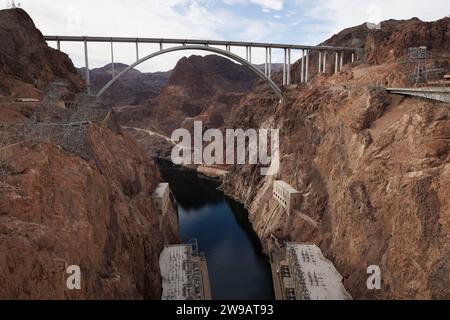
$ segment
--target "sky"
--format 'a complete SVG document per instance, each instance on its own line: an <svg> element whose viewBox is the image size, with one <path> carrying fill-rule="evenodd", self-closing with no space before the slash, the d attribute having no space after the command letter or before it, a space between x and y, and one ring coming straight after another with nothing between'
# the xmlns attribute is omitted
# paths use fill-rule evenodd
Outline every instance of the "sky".
<svg viewBox="0 0 450 320"><path fill-rule="evenodd" d="M285 43L290 44L315 45L327 39L345 28L368 22L377 23L389 19L406 19L417 17L425 21L432 21L450 15L450 0L374 0L370 1L352 0L166 0L129 0L125 1L113 0L16 0L30 15L39 29L46 35L71 35L176 38ZM186 51L164 55L141 64L138 69L148 72L171 70L181 57L194 53ZM89 44L90 68L99 67L111 62L110 47L107 43ZM115 49L115 61L130 64L135 61L135 44L116 44ZM77 67L84 66L83 43L62 43L62 50L69 54ZM147 44L140 46L140 57L158 50L158 45ZM264 49L255 49L252 54L254 58L253 63L264 63ZM274 62L282 62L282 51L274 53ZM232 48L233 52L244 55L244 48ZM293 61L300 57L301 52L293 52ZM56 46L55 42L49 45Z"/></svg>

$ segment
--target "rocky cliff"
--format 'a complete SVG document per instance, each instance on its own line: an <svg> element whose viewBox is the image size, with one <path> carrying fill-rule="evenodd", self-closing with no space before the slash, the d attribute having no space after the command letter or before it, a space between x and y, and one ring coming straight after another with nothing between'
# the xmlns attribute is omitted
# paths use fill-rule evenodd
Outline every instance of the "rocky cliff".
<svg viewBox="0 0 450 320"><path fill-rule="evenodd" d="M67 55L51 48L45 42L41 33L35 26L33 22L26 12L21 9L11 9L7 10L0 10L0 41L1 45L0 54L0 97L14 96L40 98L50 82L63 79L68 83L72 90L76 91L80 91L84 85L71 61Z"/></svg>
<svg viewBox="0 0 450 320"><path fill-rule="evenodd" d="M390 36L377 37L383 30L349 29L333 38L342 38L350 44L356 31L357 43L374 45L366 54L368 63L348 65L337 75L316 75L308 85L296 85L286 90L282 103L260 86L257 91L243 99L225 126L247 128L271 127L280 129L281 170L275 177L262 177L256 166L236 166L227 177L222 187L224 191L246 205L255 230L265 242L272 235L281 240L316 243L344 276L344 284L355 299L450 299L449 271L450 245L448 240L450 228L450 206L448 185L450 176L450 105L427 100L388 95L378 84L389 86L406 85L407 81L400 65L395 62L413 43L400 36L405 24L416 26L414 32L424 32L415 36L414 45L432 45L432 52L448 53L448 30L450 18L433 23L423 23L416 20L396 23L391 21L384 23L396 31ZM272 183L276 178L286 181L302 193L302 203L294 215L288 216L283 209L277 209L272 198ZM382 290L368 291L366 268L371 265L379 265L382 273ZM330 40L326 43L343 44ZM420 29L417 24L426 26ZM298 63L294 68L298 72Z"/></svg>
<svg viewBox="0 0 450 320"><path fill-rule="evenodd" d="M160 229L159 216L153 206L151 195L160 179L155 165L140 154L139 150L127 136L113 132L110 128L93 124L88 127L85 148L89 148L92 158L84 159L66 151L53 144L24 144L12 150L9 161L10 173L1 183L0 209L0 299L159 299L160 295L160 283L158 259L164 243L178 241L177 230L167 223ZM67 289L65 268L70 265L78 265L81 269L81 291L71 291Z"/></svg>
<svg viewBox="0 0 450 320"><path fill-rule="evenodd" d="M65 55L48 48L24 11L17 9L0 12L0 34L2 38L0 57L14 63L0 64L0 73L8 82L8 95L0 99L0 238L0 299L159 299L161 291L159 267L159 255L165 243L179 242L176 213L174 207L162 218L154 207L151 196L161 178L155 165L117 124L109 106L99 104L82 95L77 96L72 107L57 106L48 102L25 103L11 102L11 94L22 91L24 83L40 94L45 95L45 83L57 77L73 85L69 88L76 94L78 77L72 63ZM69 290L66 284L67 277L66 268L73 265L81 268L81 290ZM23 52L19 57L10 55L15 52ZM8 31L14 30L15 36Z"/></svg>

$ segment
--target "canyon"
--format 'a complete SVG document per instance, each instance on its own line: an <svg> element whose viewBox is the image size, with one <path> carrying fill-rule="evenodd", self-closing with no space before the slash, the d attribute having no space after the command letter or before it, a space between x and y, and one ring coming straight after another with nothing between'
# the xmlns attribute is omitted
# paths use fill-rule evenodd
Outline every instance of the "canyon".
<svg viewBox="0 0 450 320"><path fill-rule="evenodd" d="M202 121L205 128L278 128L280 132L280 171L274 176L262 176L258 165L227 165L228 172L218 189L247 208L250 221L266 252L269 240L316 243L344 277L344 285L354 299L449 299L450 221L450 113L448 103L388 94L384 87L411 86L405 66L409 47L428 46L433 66L448 70L450 61L450 17L428 23L417 19L381 22L381 29L371 29L366 24L346 29L325 41L324 45L359 47L365 51L362 60L345 65L341 72L335 74L332 60L325 73L318 73L314 52L310 58L311 82L300 84L301 60L292 65L293 85L284 89L282 102L245 67L214 55L186 57L180 60L171 72L146 75L135 69L113 88L103 101L91 102L84 94L83 69L76 69L68 56L48 46L28 15L22 9L0 10L0 100L2 133L13 146L2 157L0 187L0 299L159 299L161 293L158 257L165 244L181 242L176 225L177 213L173 203L169 215L161 222L151 198L152 193L163 178L153 158L169 158L172 145L164 138L180 127L191 131L195 121ZM15 127L21 123L33 124L37 121L73 121L84 112L95 116L95 120L68 133L77 138L72 141L49 137L22 141L19 130L5 133L4 127ZM274 180L284 180L302 193L300 214L287 215L271 198ZM89 101L76 111L47 102L49 85L62 80L66 83L63 99ZM81 265L83 289L74 293L65 288L60 265ZM373 291L366 288L367 268L377 264L382 272L382 289ZM94 88L100 87L111 76L108 65L94 72ZM37 98L40 102L18 103L15 99L23 96ZM274 72L274 82L281 84L281 72ZM117 63L117 70L126 66Z"/></svg>
<svg viewBox="0 0 450 320"><path fill-rule="evenodd" d="M254 88L240 99L227 114L222 114L224 122L219 128L280 128L281 169L278 175L271 177L262 177L258 166L243 165L231 167L220 189L246 207L254 228L266 249L268 241L274 236L281 241L316 243L344 276L344 284L354 299L448 299L450 249L448 240L450 216L447 185L449 177L450 124L448 104L427 100L390 95L382 88L410 86L410 79L402 61L407 61L408 48L423 45L428 46L432 67L449 68L449 17L435 22L423 22L417 19L402 21L389 20L381 23L381 29L370 29L366 24L344 30L323 43L325 45L362 47L365 54L362 61L346 65L340 73L334 75L334 62L330 61L326 74L318 74L313 52L310 59L310 69L314 79L308 84L300 83L301 62L296 63L292 70L294 85L285 90L282 104L261 82L256 81ZM303 200L299 215L288 216L281 208L273 212L272 182L279 179L286 181L302 193ZM379 265L382 271L383 286L381 290L368 290L366 286L367 268L372 265ZM135 134L137 141L153 155L146 136ZM191 118L177 119L178 126L190 129ZM175 125L161 128L151 127L169 136ZM134 126L148 128L149 119L133 122ZM178 83L188 88L193 84L181 76ZM281 74L274 74L274 80L281 85ZM161 157L169 157L171 147L164 153L157 153ZM191 103L192 99L187 98L176 104ZM165 109L170 115L172 106L166 103ZM163 88L160 99L165 99L165 92Z"/></svg>

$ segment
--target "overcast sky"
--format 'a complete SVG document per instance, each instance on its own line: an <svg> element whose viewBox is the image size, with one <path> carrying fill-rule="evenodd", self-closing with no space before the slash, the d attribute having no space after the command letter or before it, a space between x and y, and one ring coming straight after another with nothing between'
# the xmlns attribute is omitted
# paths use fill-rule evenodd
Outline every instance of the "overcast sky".
<svg viewBox="0 0 450 320"><path fill-rule="evenodd" d="M388 19L408 19L414 16L426 21L439 19L450 14L450 0L374 0L370 1L352 0L180 0L129 0L125 1L113 0L15 0L30 14L38 28L46 35L84 35L95 36L160 37L271 42L313 45L323 41L344 28L368 22L376 23ZM144 71L163 71L173 68L180 57L191 53L173 53L156 58L141 65L140 69ZM90 67L98 67L110 63L110 49L108 44L89 44ZM132 63L135 58L134 44L117 44L115 62ZM82 43L78 44L63 44L61 49L70 55L77 67L84 64ZM142 44L140 56L144 56L155 50L157 46ZM263 50L254 52L255 63L264 63ZM275 54L281 63L281 52ZM297 59L300 53L296 52L293 58ZM233 49L239 54L240 49Z"/></svg>

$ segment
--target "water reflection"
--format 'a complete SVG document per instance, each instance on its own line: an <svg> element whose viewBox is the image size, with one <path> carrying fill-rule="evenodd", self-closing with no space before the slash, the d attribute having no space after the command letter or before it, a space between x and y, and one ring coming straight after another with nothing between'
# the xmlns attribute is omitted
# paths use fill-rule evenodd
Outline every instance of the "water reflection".
<svg viewBox="0 0 450 320"><path fill-rule="evenodd" d="M180 233L182 240L186 242L194 238L198 239L199 250L206 253L213 299L235 299L239 300L268 299L274 299L273 288L269 263L262 254L261 245L248 219L248 215L243 206L230 199L226 198L222 193L216 190L217 182L209 181L198 177L196 173L165 165L160 163L162 173L166 181L170 183L171 189L178 203Z"/></svg>

